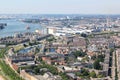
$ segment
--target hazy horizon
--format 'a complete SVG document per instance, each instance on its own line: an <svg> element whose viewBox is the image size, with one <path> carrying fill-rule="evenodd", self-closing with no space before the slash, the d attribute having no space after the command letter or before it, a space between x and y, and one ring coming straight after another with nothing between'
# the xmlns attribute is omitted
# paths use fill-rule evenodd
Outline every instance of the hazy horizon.
<svg viewBox="0 0 120 80"><path fill-rule="evenodd" d="M0 14L84 14L82 15L87 14L104 14L102 15L107 14L120 14L120 9L119 11L120 5L119 6L120 0L98 0L100 1L96 0L46 0L42 1L38 0L40 1L26 0L11 0L13 1L7 0L0 0Z"/></svg>

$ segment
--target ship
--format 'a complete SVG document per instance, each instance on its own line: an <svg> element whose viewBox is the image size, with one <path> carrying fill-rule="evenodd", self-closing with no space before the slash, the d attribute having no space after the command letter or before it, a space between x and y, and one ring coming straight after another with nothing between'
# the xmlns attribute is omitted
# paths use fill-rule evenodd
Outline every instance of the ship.
<svg viewBox="0 0 120 80"><path fill-rule="evenodd" d="M30 28L28 24L25 28L26 30L30 30Z"/></svg>
<svg viewBox="0 0 120 80"><path fill-rule="evenodd" d="M8 25L5 23L0 23L0 30L6 28L4 27Z"/></svg>

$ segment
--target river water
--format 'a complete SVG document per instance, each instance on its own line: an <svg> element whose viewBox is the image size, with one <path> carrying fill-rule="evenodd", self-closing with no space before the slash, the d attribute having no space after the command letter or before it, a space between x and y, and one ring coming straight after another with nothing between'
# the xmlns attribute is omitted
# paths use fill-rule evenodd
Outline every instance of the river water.
<svg viewBox="0 0 120 80"><path fill-rule="evenodd" d="M40 26L40 24L26 23L13 19L8 19L10 20L0 20L0 23L7 23L7 27L6 25L5 28L1 30L0 31L0 37L12 36L16 33L29 32L27 31L31 32L35 32L36 29L41 30L44 28ZM30 28L30 30L27 30L26 27L29 26Z"/></svg>

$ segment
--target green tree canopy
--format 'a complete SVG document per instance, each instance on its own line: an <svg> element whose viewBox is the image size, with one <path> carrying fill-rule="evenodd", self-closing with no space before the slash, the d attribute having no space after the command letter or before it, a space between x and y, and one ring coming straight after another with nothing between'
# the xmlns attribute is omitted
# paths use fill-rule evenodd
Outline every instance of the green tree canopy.
<svg viewBox="0 0 120 80"><path fill-rule="evenodd" d="M91 73L90 71L90 77L95 78L96 78L96 74L93 70Z"/></svg>
<svg viewBox="0 0 120 80"><path fill-rule="evenodd" d="M95 60L94 64L93 62L94 69L101 70L102 68L100 64L100 62L98 58L97 60Z"/></svg>

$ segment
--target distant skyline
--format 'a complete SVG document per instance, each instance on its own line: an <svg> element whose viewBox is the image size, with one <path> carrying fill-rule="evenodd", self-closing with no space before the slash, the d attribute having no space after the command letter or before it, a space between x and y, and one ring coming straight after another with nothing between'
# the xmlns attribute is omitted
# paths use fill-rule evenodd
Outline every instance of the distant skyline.
<svg viewBox="0 0 120 80"><path fill-rule="evenodd" d="M0 14L120 14L120 0L0 0Z"/></svg>

